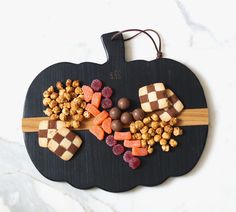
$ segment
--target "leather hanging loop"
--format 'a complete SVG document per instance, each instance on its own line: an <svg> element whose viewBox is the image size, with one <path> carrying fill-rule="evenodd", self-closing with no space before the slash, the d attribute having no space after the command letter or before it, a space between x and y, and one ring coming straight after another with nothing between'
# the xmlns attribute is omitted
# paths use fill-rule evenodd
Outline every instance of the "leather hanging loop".
<svg viewBox="0 0 236 212"><path fill-rule="evenodd" d="M161 58L162 57L161 46L161 38L158 32L152 29L147 29L143 30L139 29L129 29L121 31L120 31L113 35L111 39L112 40L114 40L117 36L126 32L131 32L135 31L138 32L138 33L128 38L124 39L124 41L127 41L132 39L139 35L139 34L143 33L147 35L149 37L153 43L157 53L157 58ZM155 41L152 36L147 32L149 31L153 32L157 35L159 42L159 47L157 47L157 45Z"/></svg>

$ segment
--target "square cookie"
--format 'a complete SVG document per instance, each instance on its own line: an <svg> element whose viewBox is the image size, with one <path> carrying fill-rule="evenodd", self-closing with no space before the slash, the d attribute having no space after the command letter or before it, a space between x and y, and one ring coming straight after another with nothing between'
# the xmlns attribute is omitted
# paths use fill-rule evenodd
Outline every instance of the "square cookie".
<svg viewBox="0 0 236 212"><path fill-rule="evenodd" d="M48 120L44 120L39 123L38 137L39 145L39 146L45 148L49 147L48 146L48 143L51 138L56 134L57 130L62 129L60 128L65 127L65 123L61 121Z"/></svg>
<svg viewBox="0 0 236 212"><path fill-rule="evenodd" d="M156 83L141 87L139 90L139 97L142 109L146 112L151 112L157 110L163 109L167 107L168 107L168 100L164 84L162 83Z"/></svg>
<svg viewBox="0 0 236 212"><path fill-rule="evenodd" d="M70 160L77 151L81 145L82 143L82 141L80 137L66 128L62 128L57 131L57 132L49 142L48 145L49 150L65 161Z"/></svg>
<svg viewBox="0 0 236 212"><path fill-rule="evenodd" d="M170 105L169 107L163 110L157 112L157 113L162 121L168 122L172 117L176 117L181 113L184 108L184 106L182 102L179 99L174 93L172 90L168 89L166 89L167 96L169 101Z"/></svg>

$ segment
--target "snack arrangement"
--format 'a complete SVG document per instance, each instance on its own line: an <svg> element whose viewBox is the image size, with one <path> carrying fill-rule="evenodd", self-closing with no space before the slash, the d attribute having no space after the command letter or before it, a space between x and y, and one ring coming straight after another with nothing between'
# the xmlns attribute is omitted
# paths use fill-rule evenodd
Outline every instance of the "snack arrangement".
<svg viewBox="0 0 236 212"><path fill-rule="evenodd" d="M130 112L131 102L127 97L122 97L118 99L117 103L114 107L111 98L114 90L108 86L103 86L103 82L98 79L94 79L90 85L81 85L81 81L67 79L64 86L62 82L57 82L55 89L51 84L48 89L43 92L43 105L47 107L43 112L51 119L48 121L42 121L39 125L39 145L50 150L64 160L70 160L82 143L81 139L71 132L69 129L76 129L80 127L81 123L93 117L92 123L88 131L101 141L106 140L107 145L111 147L114 155L119 156L124 153L123 158L133 170L141 166L141 160L137 157L142 157L147 156L153 153L155 144L159 143L163 152L168 152L173 148L177 147L178 143L175 137L183 135L183 131L180 127L176 127L178 120L176 117L180 114L184 107L182 103L174 93L170 89L166 89L163 83L156 83L141 87L138 92L141 108L137 108Z"/></svg>
<svg viewBox="0 0 236 212"><path fill-rule="evenodd" d="M37 75L31 83L26 95L23 113L22 126L25 144L28 154L34 165L41 174L50 180L67 182L74 187L81 189L96 187L112 192L120 192L129 190L137 186L154 186L160 184L170 177L181 176L190 171L197 163L202 153L207 140L208 124L208 109L203 89L198 79L188 67L181 63L172 59L162 57L160 36L155 31L134 29L138 34L125 38L121 35L126 31L105 33L101 36L107 56L107 60L102 64L85 61L79 64L68 62L60 62L49 66ZM125 61L125 42L142 33L151 38L154 31L157 35L159 46L155 42L155 37L150 40L155 46L157 59L149 61L141 60Z"/></svg>

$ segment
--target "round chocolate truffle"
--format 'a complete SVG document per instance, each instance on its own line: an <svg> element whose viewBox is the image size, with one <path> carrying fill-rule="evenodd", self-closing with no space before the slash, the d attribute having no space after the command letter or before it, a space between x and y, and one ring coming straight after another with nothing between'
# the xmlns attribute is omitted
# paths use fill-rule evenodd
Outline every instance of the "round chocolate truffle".
<svg viewBox="0 0 236 212"><path fill-rule="evenodd" d="M123 125L120 120L113 120L111 124L111 126L112 130L118 132L122 130L123 126Z"/></svg>
<svg viewBox="0 0 236 212"><path fill-rule="evenodd" d="M122 114L120 119L123 124L129 124L133 121L133 117L132 117L131 113L127 112L126 112L122 113Z"/></svg>
<svg viewBox="0 0 236 212"><path fill-rule="evenodd" d="M121 110L119 108L115 107L111 108L111 110L109 112L110 117L114 120L117 119L119 119L121 115Z"/></svg>
<svg viewBox="0 0 236 212"><path fill-rule="evenodd" d="M125 110L129 108L130 104L130 100L124 97L119 99L117 104L118 106L121 110Z"/></svg>
<svg viewBox="0 0 236 212"><path fill-rule="evenodd" d="M142 120L145 116L145 112L140 108L136 108L138 109L135 109L132 113L134 119L137 120Z"/></svg>

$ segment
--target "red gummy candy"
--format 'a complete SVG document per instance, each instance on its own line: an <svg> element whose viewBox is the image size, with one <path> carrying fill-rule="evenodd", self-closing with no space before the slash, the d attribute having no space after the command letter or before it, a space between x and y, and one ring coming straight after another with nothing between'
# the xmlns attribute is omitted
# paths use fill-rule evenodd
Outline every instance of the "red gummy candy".
<svg viewBox="0 0 236 212"><path fill-rule="evenodd" d="M102 83L99 79L94 79L91 84L91 88L95 91L100 91L102 87L103 84Z"/></svg>
<svg viewBox="0 0 236 212"><path fill-rule="evenodd" d="M115 144L117 145L113 146L112 150L114 154L118 156L119 155L121 155L124 151L125 150L123 146L120 144Z"/></svg>
<svg viewBox="0 0 236 212"><path fill-rule="evenodd" d="M113 135L110 135L106 137L106 144L111 147L112 147L117 144L117 141L115 140Z"/></svg>
<svg viewBox="0 0 236 212"><path fill-rule="evenodd" d="M135 169L139 167L141 163L140 159L136 157L134 157L130 159L129 163L129 167L133 169Z"/></svg>
<svg viewBox="0 0 236 212"><path fill-rule="evenodd" d="M110 98L113 92L111 88L107 86L108 87L104 87L102 90L102 96L106 98Z"/></svg>
<svg viewBox="0 0 236 212"><path fill-rule="evenodd" d="M133 157L131 150L130 152L129 150L125 152L123 156L124 161L128 163L129 163L129 162L134 156Z"/></svg>
<svg viewBox="0 0 236 212"><path fill-rule="evenodd" d="M107 109L111 108L113 104L111 99L107 98L103 98L105 99L102 99L101 105L103 109Z"/></svg>

